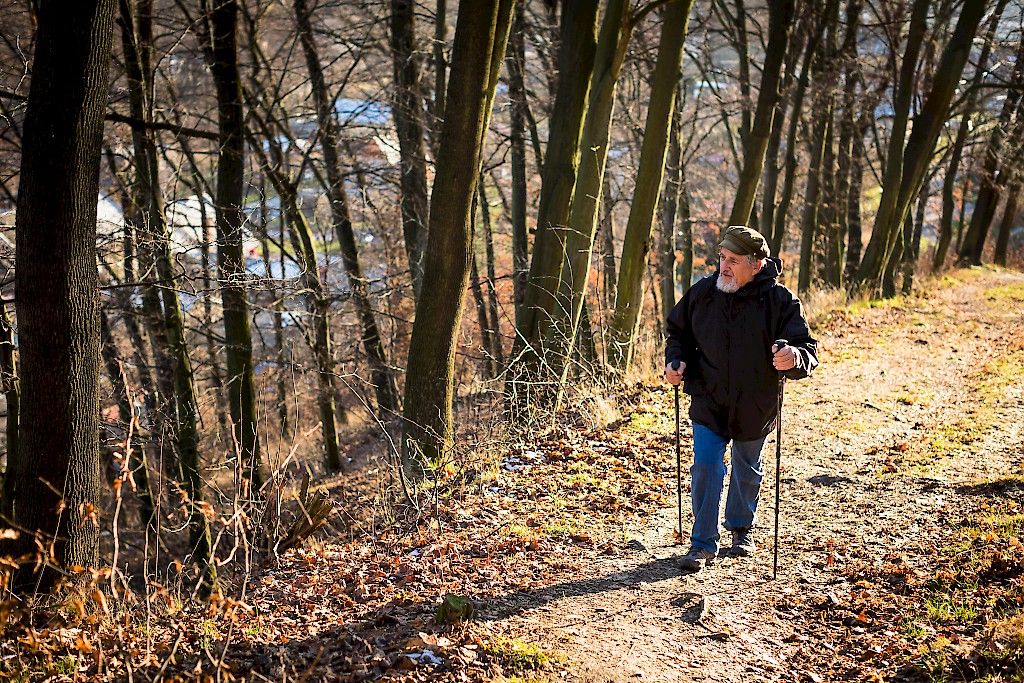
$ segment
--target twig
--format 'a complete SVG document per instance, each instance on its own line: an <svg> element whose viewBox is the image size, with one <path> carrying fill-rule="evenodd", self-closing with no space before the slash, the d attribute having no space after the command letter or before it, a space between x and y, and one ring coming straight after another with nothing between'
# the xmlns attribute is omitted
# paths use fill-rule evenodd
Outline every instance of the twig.
<svg viewBox="0 0 1024 683"><path fill-rule="evenodd" d="M179 629L175 640L170 651L155 676L151 679L151 683L155 683L161 679L164 672L167 668L170 662L174 657L182 639L184 634L183 630Z"/></svg>

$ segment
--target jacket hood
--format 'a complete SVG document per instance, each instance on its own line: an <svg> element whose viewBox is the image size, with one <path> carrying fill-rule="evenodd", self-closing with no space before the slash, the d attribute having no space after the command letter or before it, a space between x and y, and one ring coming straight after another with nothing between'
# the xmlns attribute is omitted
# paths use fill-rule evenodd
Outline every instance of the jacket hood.
<svg viewBox="0 0 1024 683"><path fill-rule="evenodd" d="M748 295L758 293L776 284L783 271L783 263L778 257L768 257L760 271L756 274L752 280L737 291L734 295ZM719 274L717 270L714 274L716 281Z"/></svg>

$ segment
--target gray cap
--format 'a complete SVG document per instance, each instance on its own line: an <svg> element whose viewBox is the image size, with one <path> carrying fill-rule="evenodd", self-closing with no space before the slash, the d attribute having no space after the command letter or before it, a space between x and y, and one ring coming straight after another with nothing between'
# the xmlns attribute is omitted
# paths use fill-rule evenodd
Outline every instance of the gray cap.
<svg viewBox="0 0 1024 683"><path fill-rule="evenodd" d="M746 226L734 225L727 228L719 244L719 248L725 248L739 255L752 255L759 259L763 259L769 257L771 253L766 240L759 232Z"/></svg>

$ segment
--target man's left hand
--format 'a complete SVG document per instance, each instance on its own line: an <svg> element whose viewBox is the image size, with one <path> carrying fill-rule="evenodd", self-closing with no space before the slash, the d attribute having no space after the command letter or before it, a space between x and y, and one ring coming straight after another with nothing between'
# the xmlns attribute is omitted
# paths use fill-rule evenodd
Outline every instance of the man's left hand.
<svg viewBox="0 0 1024 683"><path fill-rule="evenodd" d="M780 349L773 345L773 366L778 371L786 371L794 368L797 364L797 358L794 348L790 346L785 346Z"/></svg>

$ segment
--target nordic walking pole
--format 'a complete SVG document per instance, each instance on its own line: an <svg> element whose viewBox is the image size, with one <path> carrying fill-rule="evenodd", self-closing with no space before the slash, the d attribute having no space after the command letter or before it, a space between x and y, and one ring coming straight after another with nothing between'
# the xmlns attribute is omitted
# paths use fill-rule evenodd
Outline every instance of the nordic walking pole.
<svg viewBox="0 0 1024 683"><path fill-rule="evenodd" d="M680 403L679 384L674 385L675 429L676 466L677 474L677 494L678 526L679 542L682 542L682 509L681 486L681 465L680 442ZM678 360L671 363L673 370L678 370L680 364Z"/></svg>
<svg viewBox="0 0 1024 683"><path fill-rule="evenodd" d="M773 563L773 580L777 579L779 536L780 490L781 449L782 429L782 410L784 389L786 377L780 372L779 380L777 414L775 489L774 532ZM779 339L774 341L775 351L780 350L788 345L787 340Z"/></svg>

